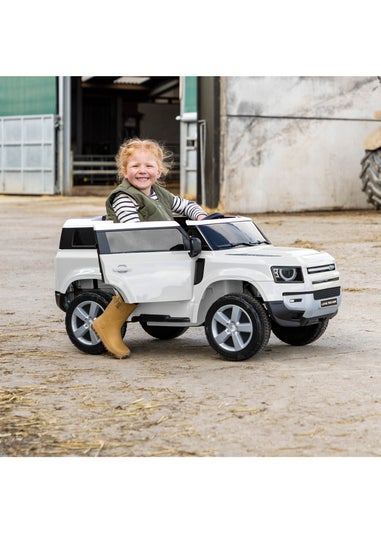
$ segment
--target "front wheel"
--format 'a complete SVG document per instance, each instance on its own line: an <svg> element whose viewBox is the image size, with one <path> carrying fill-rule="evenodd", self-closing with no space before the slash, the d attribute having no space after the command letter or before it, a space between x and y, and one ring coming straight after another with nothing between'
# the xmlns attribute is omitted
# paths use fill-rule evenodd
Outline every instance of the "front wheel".
<svg viewBox="0 0 381 533"><path fill-rule="evenodd" d="M294 346L301 346L309 344L315 341L323 335L329 323L329 319L326 318L321 321L313 325L298 327L286 327L273 323L272 330L275 336L281 341Z"/></svg>
<svg viewBox="0 0 381 533"><path fill-rule="evenodd" d="M371 151L367 150L365 155L361 162L362 169L361 171L360 178L362 182L362 191L364 191L367 196L367 201L375 206L377 210L381 210L381 148Z"/></svg>
<svg viewBox="0 0 381 533"><path fill-rule="evenodd" d="M250 296L242 294L230 294L220 298L212 305L207 314L205 321L205 332L210 346L225 359L232 361L242 361L250 358L263 349L267 345L271 331L270 323L267 315L263 307L257 300Z"/></svg>

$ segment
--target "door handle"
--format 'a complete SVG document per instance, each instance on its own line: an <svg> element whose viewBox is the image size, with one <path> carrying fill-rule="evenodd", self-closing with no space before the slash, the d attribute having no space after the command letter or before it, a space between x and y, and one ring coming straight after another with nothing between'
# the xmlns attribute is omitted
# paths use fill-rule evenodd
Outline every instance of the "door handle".
<svg viewBox="0 0 381 533"><path fill-rule="evenodd" d="M129 270L127 266L128 265L122 264L114 268L113 269L114 272L122 273L126 273Z"/></svg>

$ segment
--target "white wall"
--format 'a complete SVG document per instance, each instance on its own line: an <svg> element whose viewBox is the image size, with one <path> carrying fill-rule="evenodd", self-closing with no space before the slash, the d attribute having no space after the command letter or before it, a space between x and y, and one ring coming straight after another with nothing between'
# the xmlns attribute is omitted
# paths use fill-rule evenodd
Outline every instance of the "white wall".
<svg viewBox="0 0 381 533"><path fill-rule="evenodd" d="M373 111L381 108L381 86L375 77L229 77L222 80L222 111L221 116L222 146L221 203L227 212L239 213L364 208L368 207L359 178L361 160L364 153L363 141L367 134L379 124L373 120Z"/></svg>

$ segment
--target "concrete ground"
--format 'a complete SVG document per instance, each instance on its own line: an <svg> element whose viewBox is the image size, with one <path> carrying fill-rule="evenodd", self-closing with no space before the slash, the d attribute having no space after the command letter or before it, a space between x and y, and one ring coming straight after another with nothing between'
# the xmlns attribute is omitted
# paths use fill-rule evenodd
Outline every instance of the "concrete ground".
<svg viewBox="0 0 381 533"><path fill-rule="evenodd" d="M286 214L261 214L253 217L273 244L311 247L328 251L338 261L343 287L343 302L338 314L330 323L326 332L316 343L303 347L287 346L272 336L264 352L246 362L231 363L221 359L208 345L203 328L193 328L180 338L170 341L157 341L146 334L138 324L129 325L126 339L133 352L129 359L117 360L108 355L92 356L79 352L66 336L63 312L56 306L54 296L54 258L59 242L61 225L67 218L103 214L104 199L100 197L33 197L1 196L0 201L1 297L0 332L0 456L13 457L195 457L381 457L381 279L379 274L381 261L381 214L375 211Z"/></svg>

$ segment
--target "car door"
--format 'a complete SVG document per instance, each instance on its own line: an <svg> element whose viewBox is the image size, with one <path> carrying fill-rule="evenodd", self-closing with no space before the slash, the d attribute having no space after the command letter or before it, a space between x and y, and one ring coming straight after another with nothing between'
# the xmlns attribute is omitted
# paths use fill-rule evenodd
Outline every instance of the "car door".
<svg viewBox="0 0 381 533"><path fill-rule="evenodd" d="M194 262L188 254L187 236L177 223L162 223L114 224L105 227L95 228L97 239L100 264L104 281L117 289L127 301L140 303L189 300L192 296L194 273Z"/></svg>

